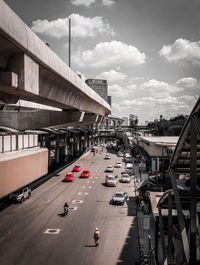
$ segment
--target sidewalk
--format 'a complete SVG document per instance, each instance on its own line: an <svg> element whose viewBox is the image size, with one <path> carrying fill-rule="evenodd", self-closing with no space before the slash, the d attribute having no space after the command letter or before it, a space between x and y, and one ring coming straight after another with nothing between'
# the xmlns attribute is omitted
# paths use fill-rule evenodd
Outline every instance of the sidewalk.
<svg viewBox="0 0 200 265"><path fill-rule="evenodd" d="M147 215L145 214L141 207L137 207L137 213L138 229L139 245L140 249L140 253L141 265L148 264L150 264L150 262L149 261L152 249L152 246L154 246L155 238L155 229L153 217L151 214L151 213ZM141 178L140 177L138 164L136 162L134 165L134 173L135 177ZM148 208L147 207L147 205L145 203L144 209ZM152 265L154 265L153 261L152 264L151 262Z"/></svg>

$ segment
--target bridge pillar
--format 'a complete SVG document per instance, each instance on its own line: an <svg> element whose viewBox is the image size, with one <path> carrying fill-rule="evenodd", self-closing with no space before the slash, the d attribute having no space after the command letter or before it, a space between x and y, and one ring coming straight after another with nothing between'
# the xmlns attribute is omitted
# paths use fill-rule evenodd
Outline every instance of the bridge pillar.
<svg viewBox="0 0 200 265"><path fill-rule="evenodd" d="M34 94L35 95L39 95L39 65L31 58L27 55L23 53L19 53L21 54L16 54L10 58L8 64L8 68L16 74L17 74L18 78L18 88L16 89L20 90L19 89L25 92Z"/></svg>

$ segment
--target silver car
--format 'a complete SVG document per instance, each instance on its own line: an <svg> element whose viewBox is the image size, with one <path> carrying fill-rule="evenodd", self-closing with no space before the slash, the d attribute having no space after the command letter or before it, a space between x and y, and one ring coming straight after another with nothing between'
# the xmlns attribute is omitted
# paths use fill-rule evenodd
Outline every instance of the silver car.
<svg viewBox="0 0 200 265"><path fill-rule="evenodd" d="M131 177L127 174L123 174L121 177L121 182L126 183L130 183L131 179Z"/></svg>
<svg viewBox="0 0 200 265"><path fill-rule="evenodd" d="M120 162L116 162L115 167L116 168L121 168L122 167L122 163Z"/></svg>
<svg viewBox="0 0 200 265"><path fill-rule="evenodd" d="M119 191L115 193L112 198L111 203L113 204L117 204L121 205L119 204L123 205L128 198L128 194L125 192Z"/></svg>
<svg viewBox="0 0 200 265"><path fill-rule="evenodd" d="M112 186L116 187L118 182L118 179L114 177L116 176L111 175L107 175L105 180L105 184L108 186Z"/></svg>
<svg viewBox="0 0 200 265"><path fill-rule="evenodd" d="M112 172L110 173L114 172L114 170L113 166L109 165L108 165L106 169L106 172Z"/></svg>

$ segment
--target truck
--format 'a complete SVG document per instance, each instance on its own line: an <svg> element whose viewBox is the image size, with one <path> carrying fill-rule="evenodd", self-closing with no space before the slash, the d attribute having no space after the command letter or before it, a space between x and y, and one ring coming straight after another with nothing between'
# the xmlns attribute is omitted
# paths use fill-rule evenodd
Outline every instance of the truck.
<svg viewBox="0 0 200 265"><path fill-rule="evenodd" d="M28 187L23 188L22 190L15 192L11 194L10 193L9 199L15 201L23 203L25 199L26 199L30 198L31 194L31 189Z"/></svg>

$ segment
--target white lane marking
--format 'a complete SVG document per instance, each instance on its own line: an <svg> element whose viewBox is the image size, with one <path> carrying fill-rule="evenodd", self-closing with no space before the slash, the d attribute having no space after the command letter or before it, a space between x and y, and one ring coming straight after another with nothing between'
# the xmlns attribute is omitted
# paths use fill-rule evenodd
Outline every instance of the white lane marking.
<svg viewBox="0 0 200 265"><path fill-rule="evenodd" d="M87 186L83 186L84 190L86 187Z"/></svg>
<svg viewBox="0 0 200 265"><path fill-rule="evenodd" d="M69 210L75 210L73 211L77 210L78 207L69 207Z"/></svg>
<svg viewBox="0 0 200 265"><path fill-rule="evenodd" d="M92 183L95 183L95 181L92 181Z"/></svg>
<svg viewBox="0 0 200 265"><path fill-rule="evenodd" d="M91 187L93 186L89 186L89 189L93 188Z"/></svg>
<svg viewBox="0 0 200 265"><path fill-rule="evenodd" d="M87 181L87 183L90 183L90 181Z"/></svg>
<svg viewBox="0 0 200 265"><path fill-rule="evenodd" d="M97 177L94 178L97 179Z"/></svg>
<svg viewBox="0 0 200 265"><path fill-rule="evenodd" d="M57 229L52 228L48 229L43 233L48 234L59 234L61 230L62 229Z"/></svg>
<svg viewBox="0 0 200 265"><path fill-rule="evenodd" d="M83 200L73 200L72 203L83 203Z"/></svg>
<svg viewBox="0 0 200 265"><path fill-rule="evenodd" d="M86 192L79 192L78 195L88 195L88 193Z"/></svg>

